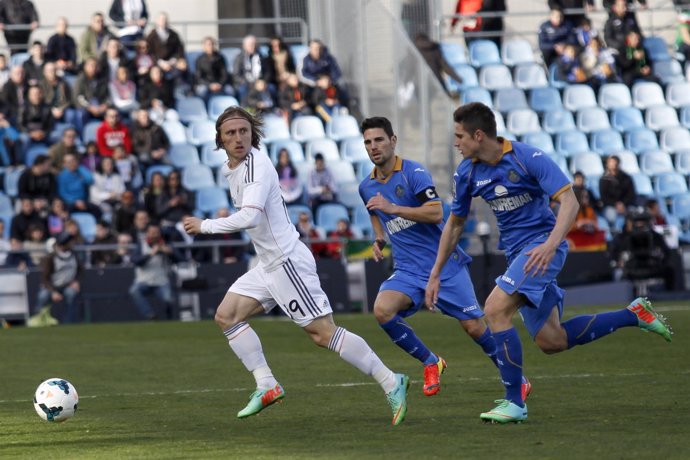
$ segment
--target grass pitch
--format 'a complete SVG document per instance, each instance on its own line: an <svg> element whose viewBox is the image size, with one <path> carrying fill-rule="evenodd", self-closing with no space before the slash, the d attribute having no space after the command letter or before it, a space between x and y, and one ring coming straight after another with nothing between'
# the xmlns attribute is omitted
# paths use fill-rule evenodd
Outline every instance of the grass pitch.
<svg viewBox="0 0 690 460"><path fill-rule="evenodd" d="M522 328L525 370L535 387L529 403L529 422L517 426L483 425L478 414L491 408L503 392L495 368L452 319L421 312L409 321L431 348L446 358L449 368L442 381L442 391L431 399L421 395L422 367L390 342L371 315L337 315L337 323L363 336L392 369L412 376L408 418L399 428L390 425L391 414L380 388L331 352L316 348L299 328L284 320L256 320L251 323L262 339L265 353L275 374L286 390L286 401L244 421L234 418L253 390L254 381L231 351L213 322L107 324L67 326L44 329L14 328L0 331L0 459L55 457L74 459L303 458L337 459L372 458L690 458L687 429L690 424L690 305L668 304L656 306L667 315L675 331L673 344L634 328L627 328L592 344L553 356L543 355L530 341ZM62 424L45 423L35 414L31 399L38 383L51 376L69 379L80 393L79 410L74 418ZM597 309L569 309L568 314L592 312Z"/></svg>

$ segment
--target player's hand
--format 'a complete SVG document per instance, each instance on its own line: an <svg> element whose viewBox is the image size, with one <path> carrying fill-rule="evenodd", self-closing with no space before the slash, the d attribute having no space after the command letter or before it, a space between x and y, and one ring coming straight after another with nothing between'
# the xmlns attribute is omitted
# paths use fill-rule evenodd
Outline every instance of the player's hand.
<svg viewBox="0 0 690 460"><path fill-rule="evenodd" d="M538 275L543 276L546 272L555 254L557 247L553 247L545 242L526 252L525 255L530 256L523 268L524 272L534 277Z"/></svg>
<svg viewBox="0 0 690 460"><path fill-rule="evenodd" d="M51 294L51 298L53 302L58 302L62 301L63 297L62 294L56 291L53 291Z"/></svg>
<svg viewBox="0 0 690 460"><path fill-rule="evenodd" d="M426 286L425 293L425 307L431 311L436 311L436 304L438 300L438 295L440 288L440 277L432 275L430 276Z"/></svg>
<svg viewBox="0 0 690 460"><path fill-rule="evenodd" d="M383 197L379 191L377 194L368 200L366 206L369 211L379 210L387 214L395 214L396 206L391 203L384 197Z"/></svg>
<svg viewBox="0 0 690 460"><path fill-rule="evenodd" d="M183 219L183 225L186 232L190 235L196 235L201 233L201 226L202 220L196 217L188 216Z"/></svg>
<svg viewBox="0 0 690 460"><path fill-rule="evenodd" d="M378 239L373 242L373 259L377 262L378 262L384 259L384 256L382 251L384 246L380 244Z"/></svg>

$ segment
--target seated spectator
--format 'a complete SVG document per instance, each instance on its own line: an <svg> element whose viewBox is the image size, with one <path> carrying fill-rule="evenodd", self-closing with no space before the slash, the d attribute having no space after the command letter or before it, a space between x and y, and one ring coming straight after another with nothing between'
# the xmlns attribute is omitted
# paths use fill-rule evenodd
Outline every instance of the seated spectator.
<svg viewBox="0 0 690 460"><path fill-rule="evenodd" d="M128 68L124 65L120 65L117 70L116 79L111 81L108 85L109 89L110 99L119 112L124 115L138 108L138 106L135 83L129 78L129 73Z"/></svg>
<svg viewBox="0 0 690 460"><path fill-rule="evenodd" d="M48 155L52 162L52 168L53 172L58 173L63 169L64 156L67 154L71 154L79 156L79 152L76 141L77 141L77 132L75 128L71 127L66 127L62 133L61 140L51 146L48 152Z"/></svg>
<svg viewBox="0 0 690 460"><path fill-rule="evenodd" d="M10 78L10 71L7 60L6 56L4 54L0 54L0 87L1 89Z"/></svg>
<svg viewBox="0 0 690 460"><path fill-rule="evenodd" d="M67 207L70 212L89 212L99 219L102 213L98 207L88 202L88 188L93 182L93 176L89 170L79 164L77 156L72 154L66 154L64 158L64 167L57 177L58 196L64 201Z"/></svg>
<svg viewBox="0 0 690 460"><path fill-rule="evenodd" d="M132 67L136 84L138 88L142 87L144 83L148 80L151 67L155 66L155 61L149 52L147 40L142 39L137 41L135 55L131 62Z"/></svg>
<svg viewBox="0 0 690 460"><path fill-rule="evenodd" d="M332 258L338 259L344 256L346 249L347 241L354 239L354 234L351 229L349 221L345 219L340 219L336 225L336 229L328 233L328 239L338 239L338 241L333 241L328 243L328 256Z"/></svg>
<svg viewBox="0 0 690 460"><path fill-rule="evenodd" d="M38 86L30 86L22 113L20 126L22 131L27 137L27 146L33 143L42 143L46 142L54 124L50 108L45 102L41 88Z"/></svg>
<svg viewBox="0 0 690 460"><path fill-rule="evenodd" d="M151 117L154 121L163 122L167 110L175 108L174 91L173 83L169 80L165 79L161 68L157 66L151 67L148 79L140 89L139 95L140 107L149 110Z"/></svg>
<svg viewBox="0 0 690 460"><path fill-rule="evenodd" d="M80 62L86 62L89 58L97 59L106 48L109 38L113 36L104 24L104 18L102 13L98 12L92 15L91 22L89 26L84 31L80 37L78 52Z"/></svg>
<svg viewBox="0 0 690 460"><path fill-rule="evenodd" d="M168 15L165 13L160 13L156 20L155 28L150 32L146 38L150 52L157 64L163 71L168 79L176 80L176 85L182 85L186 76L187 70L187 63L185 57L185 49L182 41L177 32L169 27Z"/></svg>
<svg viewBox="0 0 690 460"><path fill-rule="evenodd" d="M117 71L120 66L128 67L129 63L123 50L119 39L115 37L111 37L108 41L106 48L98 57L98 71L99 77L109 83L117 79Z"/></svg>
<svg viewBox="0 0 690 460"><path fill-rule="evenodd" d="M325 74L329 75L331 83L337 87L341 104L347 108L349 105L349 98L345 83L341 80L342 76L341 70L334 56L330 54L327 47L319 40L312 40L309 44L309 51L303 60L302 75L308 84L313 86L320 75Z"/></svg>
<svg viewBox="0 0 690 460"><path fill-rule="evenodd" d="M91 203L99 206L105 215L111 215L114 207L120 200L125 190L125 184L123 179L115 169L113 158L109 157L104 157L93 176L94 180L89 189L89 196Z"/></svg>
<svg viewBox="0 0 690 460"><path fill-rule="evenodd" d="M64 231L65 222L69 219L69 213L63 201L58 197L54 197L51 202L50 209L47 218L47 225L48 235L53 237Z"/></svg>
<svg viewBox="0 0 690 460"><path fill-rule="evenodd" d="M14 66L10 71L10 77L0 91L0 102L4 108L4 114L10 123L16 126L21 119L21 112L23 109L28 89L24 75L24 70L22 66Z"/></svg>
<svg viewBox="0 0 690 460"><path fill-rule="evenodd" d="M151 216L157 216L158 210L158 205L165 190L165 178L161 172L156 171L151 176L149 185L145 189L143 194L144 208Z"/></svg>
<svg viewBox="0 0 690 460"><path fill-rule="evenodd" d="M451 31L454 31L459 22L462 24L462 29L467 47L472 41L477 39L476 35L481 29L482 18L476 15L479 11L482 5L482 0L457 0L454 15L451 21L450 26Z"/></svg>
<svg viewBox="0 0 690 460"><path fill-rule="evenodd" d="M169 140L164 130L158 125L151 121L147 110L141 109L136 111L134 124L132 128L132 152L136 157L139 163L147 167L153 164L162 164L167 162L167 152L170 146Z"/></svg>
<svg viewBox="0 0 690 460"><path fill-rule="evenodd" d="M607 45L612 49L621 51L626 45L626 40L630 32L635 32L641 37L643 36L634 12L628 10L627 4L626 0L615 0L611 6L609 17L606 22L604 28L604 38Z"/></svg>
<svg viewBox="0 0 690 460"><path fill-rule="evenodd" d="M80 165L84 167L93 173L97 170L103 158L100 154L98 149L98 145L93 140L87 143L85 151L80 161Z"/></svg>
<svg viewBox="0 0 690 460"><path fill-rule="evenodd" d="M26 51L30 35L33 31L39 27L39 18L36 9L31 1L27 0L17 0L7 1L0 2L0 19L6 41L13 55L17 53ZM29 25L29 28L21 28L15 29L3 27L6 26Z"/></svg>
<svg viewBox="0 0 690 460"><path fill-rule="evenodd" d="M651 62L648 58L645 50L642 45L640 35L636 32L630 31L626 39L625 46L618 54L618 65L621 70L622 79L626 85L631 86L638 81L646 81L659 82L658 78L652 73Z"/></svg>
<svg viewBox="0 0 690 460"><path fill-rule="evenodd" d="M603 214L612 229L621 229L628 207L635 205L636 199L636 195L634 185L630 176L619 168L620 160L616 155L610 155L605 162L605 171L600 180L600 195L603 207Z"/></svg>
<svg viewBox="0 0 690 460"><path fill-rule="evenodd" d="M77 67L77 52L76 43L73 37L67 33L68 25L68 21L66 17L59 17L56 22L55 30L55 34L49 37L46 47L45 56L46 62L55 63L57 74L61 76L65 73L76 73Z"/></svg>
<svg viewBox="0 0 690 460"><path fill-rule="evenodd" d="M317 78L316 86L312 92L312 104L314 111L325 124L332 118L332 116L341 112L343 108L340 99L340 92L336 86L332 84L330 77L326 74L323 74Z"/></svg>
<svg viewBox="0 0 690 460"><path fill-rule="evenodd" d="M100 250L95 250L91 252L91 265L95 267L104 267L108 265L117 265L121 262L121 258L114 249L102 249ZM95 245L113 245L118 243L117 238L113 234L107 222L99 220L96 225L96 234L92 244Z"/></svg>
<svg viewBox="0 0 690 460"><path fill-rule="evenodd" d="M43 277L41 287L38 293L36 307L40 308L53 305L64 300L67 306L65 315L60 321L64 323L73 323L79 320L80 285L79 278L82 272L82 265L72 249L75 242L72 236L64 231L57 238L53 249L43 261Z"/></svg>
<svg viewBox="0 0 690 460"><path fill-rule="evenodd" d="M271 69L270 76L272 80L267 82L280 90L283 89L289 76L296 73L296 67L293 59L288 47L281 37L277 36L273 36L270 40L269 45L267 64Z"/></svg>
<svg viewBox="0 0 690 460"><path fill-rule="evenodd" d="M143 32L146 26L148 18L148 12L145 0L113 0L109 12L110 19L115 22L118 29L117 34L125 47L132 48L135 42L143 37Z"/></svg>
<svg viewBox="0 0 690 460"><path fill-rule="evenodd" d="M284 148L278 152L278 160L276 168L278 174L282 197L285 203L289 205L294 203L301 202L303 191L302 183L299 180L297 171L292 162L288 150Z"/></svg>
<svg viewBox="0 0 690 460"><path fill-rule="evenodd" d="M31 224L28 229L26 237L23 243L24 248L29 254L33 266L39 266L47 251L46 242L46 231L44 226L39 224Z"/></svg>
<svg viewBox="0 0 690 460"><path fill-rule="evenodd" d="M38 84L42 78L43 72L43 66L45 62L44 57L44 49L43 44L39 41L34 41L30 49L30 57L22 65L24 69L25 78L29 86L38 85Z"/></svg>
<svg viewBox="0 0 690 460"><path fill-rule="evenodd" d="M131 264L131 256L132 252L129 246L133 245L132 244L132 238L130 234L126 233L119 233L116 238L118 246L116 250L115 255L112 260L112 265L116 265L127 266Z"/></svg>
<svg viewBox="0 0 690 460"><path fill-rule="evenodd" d="M24 249L23 242L19 240L11 239L10 242L10 251L7 255L5 263L5 268L12 268L19 271L23 271L30 267L33 267L33 263L31 258L29 252Z"/></svg>
<svg viewBox="0 0 690 460"><path fill-rule="evenodd" d="M31 167L24 170L19 178L18 185L18 195L20 199L29 199L33 201L35 210L43 215L47 214L49 204L56 195L56 182L54 174L51 171L51 159L46 155L40 154L35 158Z"/></svg>
<svg viewBox="0 0 690 460"><path fill-rule="evenodd" d="M120 202L116 204L112 219L112 226L117 234L128 234L133 238L135 231L135 224L136 216L142 215L147 221L142 226L143 229L148 223L148 213L144 210L138 210L134 193L132 191L126 190L122 195Z"/></svg>
<svg viewBox="0 0 690 460"><path fill-rule="evenodd" d="M5 220L0 218L0 267L6 268L8 266L6 265L9 252L13 249L10 241L5 235Z"/></svg>
<svg viewBox="0 0 690 460"><path fill-rule="evenodd" d="M104 120L98 128L96 134L96 140L100 154L107 157L112 157L115 147L123 145L127 153L132 152L132 145L129 130L125 124L121 122L118 110L114 107L110 107L106 110Z"/></svg>
<svg viewBox="0 0 690 460"><path fill-rule="evenodd" d="M462 79L448 62L443 55L440 44L434 41L425 33L418 33L415 38L414 44L419 51L429 67L445 90L449 92L444 76L445 73L459 83L462 83Z"/></svg>
<svg viewBox="0 0 690 460"><path fill-rule="evenodd" d="M89 58L84 62L82 72L77 79L74 90L74 104L78 112L77 121L78 122L77 129L81 132L88 121L95 119L102 119L108 106L108 90L107 83L99 78L97 71L97 62L95 58Z"/></svg>
<svg viewBox="0 0 690 460"><path fill-rule="evenodd" d="M590 196L588 191L585 189L579 192L576 196L579 204L579 210L576 219L567 236L567 238L575 250L602 250L606 249L606 245L605 232L599 229L596 213L590 202Z"/></svg>
<svg viewBox="0 0 690 460"><path fill-rule="evenodd" d="M117 171L124 182L125 186L128 190L138 190L142 185L143 181L136 157L128 154L123 146L119 145L114 148L112 157Z"/></svg>
<svg viewBox="0 0 690 460"><path fill-rule="evenodd" d="M580 48L584 48L588 46L593 39L599 38L599 34L598 30L592 27L591 21L588 17L584 17L579 21L575 22L571 20L571 24L578 24L574 31L576 37L576 41Z"/></svg>
<svg viewBox="0 0 690 460"><path fill-rule="evenodd" d="M203 41L203 52L196 60L194 80L194 85L195 94L207 101L213 94L223 94L234 95L234 90L230 84L230 77L227 70L227 64L222 54L218 51L215 39L211 37L206 37Z"/></svg>
<svg viewBox="0 0 690 460"><path fill-rule="evenodd" d="M539 38L539 47L541 51L546 65L549 66L556 61L559 56L562 55L566 45L575 45L575 39L572 24L564 20L564 16L562 10L558 9L551 9L549 16L549 20L545 22L540 26L538 40Z"/></svg>
<svg viewBox="0 0 690 460"><path fill-rule="evenodd" d="M258 50L256 37L252 35L248 35L243 38L242 45L242 50L236 57L232 69L232 80L237 93L238 101L243 105L247 105L247 97L250 91L257 79L267 77L267 65Z"/></svg>
<svg viewBox="0 0 690 460"><path fill-rule="evenodd" d="M590 200L590 204L594 207L595 212L599 213L601 207L600 203L593 201L594 195L590 189L586 186L585 182L585 178L584 174L580 171L576 171L573 175L573 180L572 185L573 191L576 196L584 191L588 193Z"/></svg>
<svg viewBox="0 0 690 460"><path fill-rule="evenodd" d="M131 225L131 230L130 234L135 245L145 240L146 236L146 230L150 223L152 223L152 219L150 219L149 214L145 210L141 209L137 209L134 214ZM125 196L126 194L129 192L125 192Z"/></svg>
<svg viewBox="0 0 690 460"><path fill-rule="evenodd" d="M239 261L244 260L246 252L246 244L240 231L230 233L208 234L199 234L194 237L194 242L205 241L233 241L244 244L228 246L222 246L218 247L220 259L218 262L226 264L231 264ZM200 263L213 261L213 254L214 248L205 247L194 250L193 255L194 260ZM229 217L231 213L227 208L219 208L212 218L216 219Z"/></svg>
<svg viewBox="0 0 690 460"><path fill-rule="evenodd" d="M335 179L330 169L326 166L324 158L321 153L317 153L314 157L314 168L310 173L308 184L308 191L313 215L316 215L316 210L321 204L326 203L336 202L336 195L337 189Z"/></svg>
<svg viewBox="0 0 690 460"><path fill-rule="evenodd" d="M302 115L310 115L312 112L307 99L307 90L301 82L296 74L290 74L287 78L285 86L280 92L279 105L285 116L288 123L297 116Z"/></svg>
<svg viewBox="0 0 690 460"><path fill-rule="evenodd" d="M272 113L274 108L274 102L265 79L259 78L254 82L252 87L247 96L247 103L246 105L257 113L264 114Z"/></svg>
<svg viewBox="0 0 690 460"><path fill-rule="evenodd" d="M318 243L313 241L321 240L322 237L312 223L307 212L301 212L298 216L298 222L295 226L301 238L310 249L316 258L328 256L328 245L325 243Z"/></svg>
<svg viewBox="0 0 690 460"><path fill-rule="evenodd" d="M565 45L562 54L557 58L556 62L559 78L570 83L583 83L588 79L582 67L580 60L578 59L576 47L573 45Z"/></svg>
<svg viewBox="0 0 690 460"><path fill-rule="evenodd" d="M604 83L618 82L617 73L615 67L615 58L609 49L605 47L599 38L593 38L588 45L581 53L580 58L581 63L589 84L596 90Z"/></svg>
<svg viewBox="0 0 690 460"><path fill-rule="evenodd" d="M659 225L663 226L668 224L667 220L661 211L659 203L656 199L648 199L645 204L645 210L650 216L651 221L652 225Z"/></svg>
<svg viewBox="0 0 690 460"><path fill-rule="evenodd" d="M29 228L33 225L46 227L46 220L35 210L32 199L26 198L20 200L21 205L20 212L13 216L10 228L10 239L22 242L27 238Z"/></svg>
<svg viewBox="0 0 690 460"><path fill-rule="evenodd" d="M57 122L61 122L73 125L76 123L76 112L71 108L72 100L72 93L69 84L57 75L56 64L52 62L46 62L43 67L43 73L42 78L39 84L44 96L45 102L50 108L52 119Z"/></svg>
<svg viewBox="0 0 690 460"><path fill-rule="evenodd" d="M14 166L21 163L21 150L18 143L20 136L19 132L13 127L3 113L0 112L0 162L2 162L1 166Z"/></svg>
<svg viewBox="0 0 690 460"><path fill-rule="evenodd" d="M68 218L65 222L65 232L69 233L73 237L74 245L79 246L87 244L85 239L82 234L81 229L78 222L71 218ZM83 259L84 253L79 255L81 261Z"/></svg>
<svg viewBox="0 0 690 460"><path fill-rule="evenodd" d="M180 175L178 171L171 171L166 180L166 186L164 192L160 195L158 203L156 216L160 221L162 228L173 226L182 219L183 216L192 214L193 208L193 203L191 194L181 186Z"/></svg>

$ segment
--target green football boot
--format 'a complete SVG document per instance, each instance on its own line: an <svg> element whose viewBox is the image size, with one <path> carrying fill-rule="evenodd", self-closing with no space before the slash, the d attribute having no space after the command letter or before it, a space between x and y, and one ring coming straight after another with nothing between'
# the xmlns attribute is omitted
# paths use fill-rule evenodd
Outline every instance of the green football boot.
<svg viewBox="0 0 690 460"><path fill-rule="evenodd" d="M395 376L397 383L396 387L390 392L386 394L387 399L393 414L392 424L396 426L402 423L405 418L407 410L407 402L406 398L409 385L409 376L402 374L395 374Z"/></svg>
<svg viewBox="0 0 690 460"><path fill-rule="evenodd" d="M662 336L666 341L671 342L672 340L672 332L665 317L655 312L649 300L645 298L638 297L626 308L638 317L638 325L644 332L653 332Z"/></svg>
<svg viewBox="0 0 690 460"><path fill-rule="evenodd" d="M502 399L494 401L498 404L493 410L480 414L480 418L484 421L490 423L499 423L503 424L508 423L520 423L527 420L528 416L528 412L526 404L522 408L508 400Z"/></svg>
<svg viewBox="0 0 690 460"><path fill-rule="evenodd" d="M280 384L276 384L273 388L266 390L257 389L250 397L247 406L237 414L237 418L245 418L256 414L260 412L265 408L279 401L284 398L285 392Z"/></svg>

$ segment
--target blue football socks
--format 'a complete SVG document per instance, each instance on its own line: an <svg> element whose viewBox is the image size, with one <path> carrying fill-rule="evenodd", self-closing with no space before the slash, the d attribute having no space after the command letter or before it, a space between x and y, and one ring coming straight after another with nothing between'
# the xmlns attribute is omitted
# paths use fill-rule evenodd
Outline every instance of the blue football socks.
<svg viewBox="0 0 690 460"><path fill-rule="evenodd" d="M522 374L522 349L520 340L516 328L512 327L510 329L492 334L496 345L496 356L501 377L506 390L506 394L505 399L510 401L519 406L524 408L524 403L521 396Z"/></svg>
<svg viewBox="0 0 690 460"><path fill-rule="evenodd" d="M560 325L566 330L569 349L577 345L582 345L591 342L607 335L622 327L633 326L637 326L638 322L636 315L627 309L624 309L615 311L592 315L581 315L564 322Z"/></svg>
<svg viewBox="0 0 690 460"><path fill-rule="evenodd" d="M433 364L438 362L438 357L432 353L416 335L410 325L402 318L396 314L391 320L380 325L382 329L386 332L395 344L420 361L425 365Z"/></svg>
<svg viewBox="0 0 690 460"><path fill-rule="evenodd" d="M494 364L498 367L498 363L496 357L496 343L488 327L485 331L478 339L475 339L475 342L480 346L487 356L491 359Z"/></svg>

